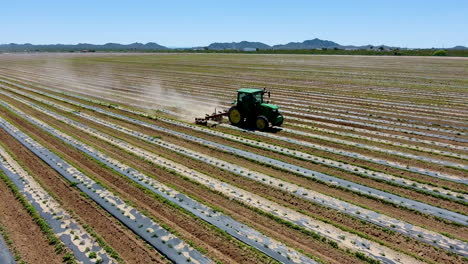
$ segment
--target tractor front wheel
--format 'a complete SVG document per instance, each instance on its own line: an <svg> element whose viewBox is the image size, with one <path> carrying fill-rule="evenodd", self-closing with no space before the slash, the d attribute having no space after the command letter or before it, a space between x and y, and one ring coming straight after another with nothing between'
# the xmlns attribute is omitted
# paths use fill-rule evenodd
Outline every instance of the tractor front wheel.
<svg viewBox="0 0 468 264"><path fill-rule="evenodd" d="M258 130L263 131L267 129L269 127L269 123L267 118L263 116L258 116L256 120L256 126Z"/></svg>
<svg viewBox="0 0 468 264"><path fill-rule="evenodd" d="M229 121L234 125L239 125L243 121L243 117L241 113L237 107L235 106L234 106L229 109L228 114Z"/></svg>

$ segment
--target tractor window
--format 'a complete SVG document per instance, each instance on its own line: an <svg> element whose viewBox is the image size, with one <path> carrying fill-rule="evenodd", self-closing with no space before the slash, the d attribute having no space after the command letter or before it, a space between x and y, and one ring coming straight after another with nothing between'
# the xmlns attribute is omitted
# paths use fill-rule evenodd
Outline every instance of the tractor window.
<svg viewBox="0 0 468 264"><path fill-rule="evenodd" d="M262 101L262 93L257 93L253 96L255 96L255 101L260 103L264 103Z"/></svg>
<svg viewBox="0 0 468 264"><path fill-rule="evenodd" d="M243 98L244 98L246 94L244 93L239 93L238 100L239 102L243 102Z"/></svg>

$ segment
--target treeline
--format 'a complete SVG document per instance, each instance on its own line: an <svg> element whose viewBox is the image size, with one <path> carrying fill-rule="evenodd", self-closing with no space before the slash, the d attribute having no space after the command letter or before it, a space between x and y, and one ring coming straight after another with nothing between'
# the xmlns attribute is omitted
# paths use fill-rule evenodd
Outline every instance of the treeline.
<svg viewBox="0 0 468 264"><path fill-rule="evenodd" d="M430 49L398 50L353 50L331 49L323 49L319 50L315 49L293 50L271 50L273 49L265 50L250 51L230 50L199 50L178 49L174 50L155 51L157 52L180 53L234 53L257 54L306 54L329 55L357 55L390 56L445 56L468 57L468 49L460 50L447 49L447 50Z"/></svg>

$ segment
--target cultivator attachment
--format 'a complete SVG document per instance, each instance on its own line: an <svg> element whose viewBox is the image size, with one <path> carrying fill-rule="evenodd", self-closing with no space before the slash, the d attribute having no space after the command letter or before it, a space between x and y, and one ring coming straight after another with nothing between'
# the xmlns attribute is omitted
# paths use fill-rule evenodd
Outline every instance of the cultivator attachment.
<svg viewBox="0 0 468 264"><path fill-rule="evenodd" d="M227 110L218 111L217 112L215 108L214 114L213 112L210 116L210 114L205 114L207 115L203 118L195 118L195 123L201 125L207 125L209 120L215 121L217 122L221 122L223 118L223 116L227 116L228 112Z"/></svg>

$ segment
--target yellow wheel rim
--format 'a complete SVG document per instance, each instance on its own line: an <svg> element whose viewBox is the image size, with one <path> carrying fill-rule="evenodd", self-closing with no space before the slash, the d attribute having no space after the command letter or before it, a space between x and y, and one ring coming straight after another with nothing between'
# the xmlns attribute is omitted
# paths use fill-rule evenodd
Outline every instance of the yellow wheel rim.
<svg viewBox="0 0 468 264"><path fill-rule="evenodd" d="M258 129L264 129L266 126L266 124L264 120L262 119L257 119L256 121L256 125Z"/></svg>
<svg viewBox="0 0 468 264"><path fill-rule="evenodd" d="M240 122L241 120L241 115L239 111L240 110L235 109L230 112L230 117L229 115L231 122L232 122L236 124Z"/></svg>

